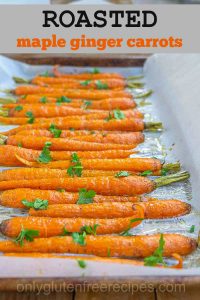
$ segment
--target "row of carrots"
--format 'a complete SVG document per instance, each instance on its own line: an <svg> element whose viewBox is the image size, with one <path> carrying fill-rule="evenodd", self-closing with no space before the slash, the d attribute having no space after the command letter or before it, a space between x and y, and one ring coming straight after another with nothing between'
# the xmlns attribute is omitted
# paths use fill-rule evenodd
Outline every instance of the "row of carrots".
<svg viewBox="0 0 200 300"><path fill-rule="evenodd" d="M180 168L179 162L166 164L155 158L129 157L136 153L138 154L137 145L145 143L144 130L155 130L163 127L160 122L145 122L143 114L139 111L131 93L124 87L142 86L142 82L136 82L134 77L128 80L117 73L100 73L96 68L93 73L61 74L56 66L51 76L47 73L35 77L28 82L15 77L16 83L22 83L9 92L16 96L0 100L2 104L0 122L4 124L21 125L0 134L0 165L19 168L3 170L0 175L0 204L6 207L26 209L26 216L13 217L2 222L0 226L1 233L10 239L0 241L0 251L8 255L36 256L56 257L56 253L69 253L95 255L83 258L86 260L97 260L101 257L107 257L106 262L123 262L138 265L165 266L164 257L174 257L178 262L174 267L182 267L182 255L187 255L196 249L198 243L192 238L178 234L131 235L131 228L138 226L146 219L160 219L181 216L189 213L192 206L177 199L163 200L152 198L147 194L162 186L188 179L190 175L186 172L178 172ZM134 96L139 97L148 96L151 92ZM133 258L144 258L144 261L133 260ZM73 256L78 261L83 257Z"/></svg>

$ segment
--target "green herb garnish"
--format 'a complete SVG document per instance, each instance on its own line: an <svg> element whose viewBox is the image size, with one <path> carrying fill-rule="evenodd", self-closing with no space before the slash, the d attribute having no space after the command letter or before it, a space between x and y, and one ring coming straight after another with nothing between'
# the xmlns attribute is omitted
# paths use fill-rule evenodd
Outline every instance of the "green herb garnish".
<svg viewBox="0 0 200 300"><path fill-rule="evenodd" d="M86 232L86 234L96 235L96 231L98 226L100 225L98 224L94 224L94 226L90 226L84 225L86 226L81 227L81 232Z"/></svg>
<svg viewBox="0 0 200 300"><path fill-rule="evenodd" d="M92 105L92 101L86 101L88 100L84 101L83 105L82 106L83 109L88 109L88 107Z"/></svg>
<svg viewBox="0 0 200 300"><path fill-rule="evenodd" d="M53 134L54 138L59 138L62 132L63 131L59 129L55 126L57 125L51 124L49 128L49 131Z"/></svg>
<svg viewBox="0 0 200 300"><path fill-rule="evenodd" d="M65 192L66 192L66 190L61 188L58 188L57 191L62 193Z"/></svg>
<svg viewBox="0 0 200 300"><path fill-rule="evenodd" d="M76 177L81 177L82 175L83 168L80 160L77 154L78 153L72 153L71 158L71 162L74 164L67 169L67 174L71 177L78 176Z"/></svg>
<svg viewBox="0 0 200 300"><path fill-rule="evenodd" d="M46 210L48 206L48 200L44 200L37 198L32 202L30 202L25 199L24 199L21 201L23 205L29 208L34 208L36 210Z"/></svg>
<svg viewBox="0 0 200 300"><path fill-rule="evenodd" d="M85 266L87 266L85 261L83 260L79 260L78 258L77 262L80 268L84 268L83 269L87 267Z"/></svg>
<svg viewBox="0 0 200 300"><path fill-rule="evenodd" d="M18 144L19 149L20 148L22 148L22 143L20 141Z"/></svg>
<svg viewBox="0 0 200 300"><path fill-rule="evenodd" d="M75 131L75 129L73 128L69 128L70 131Z"/></svg>
<svg viewBox="0 0 200 300"><path fill-rule="evenodd" d="M79 83L83 86L88 86L90 84L91 80L86 80Z"/></svg>
<svg viewBox="0 0 200 300"><path fill-rule="evenodd" d="M88 204L93 203L93 198L95 197L96 193L94 190L87 190L83 188L79 190L79 195L78 199L77 204Z"/></svg>
<svg viewBox="0 0 200 300"><path fill-rule="evenodd" d="M75 232L71 235L72 237L74 242L82 246L86 245L85 239L86 235L86 234L85 232L81 233Z"/></svg>
<svg viewBox="0 0 200 300"><path fill-rule="evenodd" d="M155 265L160 264L165 265L163 258L164 247L165 243L163 236L163 234L161 234L160 237L159 244L158 248L154 251L153 255L145 258L144 261L144 265L147 266L157 266Z"/></svg>
<svg viewBox="0 0 200 300"><path fill-rule="evenodd" d="M43 163L50 163L48 162L52 161L52 159L49 148L51 147L52 143L50 142L46 142L44 147L37 160L38 162Z"/></svg>
<svg viewBox="0 0 200 300"><path fill-rule="evenodd" d="M162 176L166 176L168 174L169 170L166 168L162 168L161 170L161 174Z"/></svg>
<svg viewBox="0 0 200 300"><path fill-rule="evenodd" d="M44 96L40 98L40 102L44 104L47 103L47 98L48 97Z"/></svg>
<svg viewBox="0 0 200 300"><path fill-rule="evenodd" d="M116 178L123 177L127 177L131 175L132 174L127 171L120 171L116 173L115 176Z"/></svg>
<svg viewBox="0 0 200 300"><path fill-rule="evenodd" d="M96 81L95 82L97 89L101 89L100 90L104 89L108 89L108 85L107 84L102 82L103 81L98 80Z"/></svg>
<svg viewBox="0 0 200 300"><path fill-rule="evenodd" d="M26 240L30 242L32 242L34 239L34 237L38 237L39 236L39 232L38 230L26 229L22 228L20 233L19 234L15 239L14 242L18 244L22 247L24 244L24 240Z"/></svg>
<svg viewBox="0 0 200 300"><path fill-rule="evenodd" d="M144 176L145 177L153 174L154 173L150 170L147 170L145 171L141 173L140 172L140 176Z"/></svg>
<svg viewBox="0 0 200 300"><path fill-rule="evenodd" d="M94 69L93 67L93 71L92 69L90 73L93 74L97 74L101 73L99 69L95 67Z"/></svg>
<svg viewBox="0 0 200 300"><path fill-rule="evenodd" d="M111 252L109 247L107 250L107 256L110 257L111 256Z"/></svg>
<svg viewBox="0 0 200 300"><path fill-rule="evenodd" d="M115 110L112 111L114 112L109 112L108 118L107 116L105 119L107 121L109 121L113 119L120 120L124 119L125 117L124 113L119 109L115 109Z"/></svg>
<svg viewBox="0 0 200 300"><path fill-rule="evenodd" d="M195 229L195 225L192 225L190 228L189 232L192 233L194 233Z"/></svg>
<svg viewBox="0 0 200 300"><path fill-rule="evenodd" d="M49 71L46 71L42 73L41 72L40 76L45 77L50 77Z"/></svg>
<svg viewBox="0 0 200 300"><path fill-rule="evenodd" d="M30 111L28 111L28 113L27 111L25 115L29 118L28 123L30 124L34 123L35 118L32 112Z"/></svg>
<svg viewBox="0 0 200 300"><path fill-rule="evenodd" d="M16 106L14 110L17 111L22 111L23 110L23 106L19 105L17 106Z"/></svg>
<svg viewBox="0 0 200 300"><path fill-rule="evenodd" d="M62 231L61 236L67 236L71 234L66 228L65 225Z"/></svg>
<svg viewBox="0 0 200 300"><path fill-rule="evenodd" d="M62 97L57 98L56 103L57 105L61 105L63 103L71 103L72 101L72 100L65 96L60 96Z"/></svg>
<svg viewBox="0 0 200 300"><path fill-rule="evenodd" d="M144 220L143 218L133 218L135 219L131 219L130 222L130 223L127 229L119 234L122 236L131 236L131 234L129 232L130 228L131 230L131 225L132 223Z"/></svg>

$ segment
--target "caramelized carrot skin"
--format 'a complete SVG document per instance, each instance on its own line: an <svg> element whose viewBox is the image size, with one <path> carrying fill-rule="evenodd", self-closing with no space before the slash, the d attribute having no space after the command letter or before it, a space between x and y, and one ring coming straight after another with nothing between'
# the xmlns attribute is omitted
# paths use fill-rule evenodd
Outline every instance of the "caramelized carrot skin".
<svg viewBox="0 0 200 300"><path fill-rule="evenodd" d="M28 149L10 145L3 145L5 146L0 146L0 164L4 166L24 166L24 164L19 161L16 156L16 155L28 161L33 162L37 161L38 158L41 152L42 151L36 150ZM94 158L99 158L97 159L105 158L109 158L113 159L118 158L126 158L135 152L132 150L106 150L104 151L78 151L76 152L80 159L81 158L87 158L85 159ZM50 153L53 161L56 160L62 160L71 159L71 154L72 156L73 151L51 151Z"/></svg>
<svg viewBox="0 0 200 300"><path fill-rule="evenodd" d="M14 93L17 95L22 95L41 94L45 95L48 97L58 97L65 96L71 98L79 98L92 100L95 99L118 98L123 97L129 98L133 99L131 93L121 90L117 91L113 90L109 91L110 90L94 90L96 91L88 90L81 90L75 89L77 90L70 89L66 89L43 87L27 85L28 86L19 86L15 88Z"/></svg>
<svg viewBox="0 0 200 300"><path fill-rule="evenodd" d="M0 251L5 253L9 252L30 253L34 252L47 253L63 253L86 254L91 254L106 258L109 250L111 256L116 257L130 257L143 258L152 255L159 245L160 234L155 234L153 235L147 235L127 237L119 236L86 236L86 245L82 246L74 242L71 236L62 237L42 238L36 239L32 242L24 242L24 246L22 247L11 241L0 241ZM164 256L171 257L175 253L182 255L187 255L193 252L197 248L197 244L196 240L190 238L179 234L164 234L165 245L164 246Z"/></svg>
<svg viewBox="0 0 200 300"><path fill-rule="evenodd" d="M143 131L144 129L144 121L141 119L125 119L123 120L109 120L111 121L107 122L104 120L62 120L54 122L53 122L59 129L64 130L68 130L72 128L76 130L88 130L109 131L133 131L131 132L139 131ZM6 135L13 135L23 130L42 129L47 129L47 131L52 123L52 120L49 120L42 123L33 124L29 124L12 129L6 132ZM7 118L3 118L7 120L9 119Z"/></svg>
<svg viewBox="0 0 200 300"><path fill-rule="evenodd" d="M131 144L135 144L144 142L144 134L141 132L124 132L126 133L120 132L102 132L104 133L98 132L90 132L85 130L79 131L71 131L63 130L61 133L60 138L65 138L67 137L79 140L83 140L92 142L105 143L110 143ZM40 137L38 136L49 137L54 137L52 133L48 130L44 130L40 129L42 130L26 130L18 132L18 135L28 136L35 136Z"/></svg>
<svg viewBox="0 0 200 300"><path fill-rule="evenodd" d="M21 201L24 199L31 202L37 198L44 199L48 200L49 205L56 204L76 204L79 196L78 193L61 192L53 190L44 190L24 188L18 188L20 189L8 190L3 191L0 195L0 205L4 206L16 208L25 208ZM124 196L109 196L95 195L94 199L94 203L115 202L131 202L133 203L141 200L144 197L136 196L130 196L132 197Z"/></svg>
<svg viewBox="0 0 200 300"><path fill-rule="evenodd" d="M106 99L97 101L90 101L89 109L108 110L118 109L123 110L134 108L136 107L136 104L134 100L129 98L110 98ZM38 96L30 95L25 98L27 99L19 98L17 99L17 103L15 104L4 104L3 107L8 108L13 108L19 105L19 103L23 103L23 106L34 106L39 106L42 104L41 101L42 96ZM66 107L65 106L69 107L80 108L84 106L85 104L85 100L78 99L74 99L69 103L62 103L62 107ZM57 98L48 97L47 99L46 97L46 103L45 105L51 106L55 106L56 102L57 102Z"/></svg>
<svg viewBox="0 0 200 300"><path fill-rule="evenodd" d="M137 158L114 159L82 159L81 162L84 170L93 170L114 171L118 171L123 170L137 172L142 172L147 170L154 171L160 171L162 167L160 160L152 158L142 158L137 157ZM68 169L71 164L72 163L68 160L64 161L57 161L49 162L49 163L45 165L46 168L55 169ZM44 165L44 164L39 163L35 162L37 163L31 163L30 166L37 167L44 167ZM37 173L37 170L35 170L35 173Z"/></svg>
<svg viewBox="0 0 200 300"><path fill-rule="evenodd" d="M51 180L49 179L23 180L0 181L0 190L14 189L19 188L29 188L47 190L56 190L62 188L69 192L78 192L80 188L84 188L88 190L94 190L98 194L106 195L131 196L140 195L152 192L156 187L155 183L149 179L144 177L138 176L131 176L127 177L120 178L106 177L86 177L82 178L78 177L72 178L54 178Z"/></svg>
<svg viewBox="0 0 200 300"><path fill-rule="evenodd" d="M45 86L48 85L49 87L67 89L76 89L95 90L99 90L98 85L99 81L95 80L87 81L88 82L75 80L74 81L62 82L53 82L45 83L43 80L39 81L38 79L37 84L37 85L41 86ZM123 90L125 87L126 89L126 83L124 80L116 78L111 78L113 79L102 79L100 82L100 84L104 84L105 86L106 87L102 89L109 90L114 90L112 89Z"/></svg>
<svg viewBox="0 0 200 300"><path fill-rule="evenodd" d="M50 148L50 150L60 151L64 150L69 151L99 151L113 149L128 150L132 149L137 145L131 145L109 144L93 143L87 142L83 142L76 140L61 138L53 138L41 137L21 136L15 135L13 136L8 136L8 139L6 140L6 144L16 146L20 143L22 143L23 147L30 149L41 150L44 146L46 142L51 142L52 144Z"/></svg>
<svg viewBox="0 0 200 300"><path fill-rule="evenodd" d="M67 170L55 169L50 169L44 167L40 168L22 168L3 170L0 174L0 181L15 180L26 180L48 178L54 178L58 177L63 178L67 177L66 178L70 177L66 171ZM83 170L82 173L82 177L90 177L115 176L116 172L117 171L108 171L96 170L90 169L92 170ZM132 175L137 175L140 173L138 172L132 172Z"/></svg>
<svg viewBox="0 0 200 300"><path fill-rule="evenodd" d="M80 116L84 119L91 119L95 118L100 119L104 119L108 117L109 115L109 111L101 110L92 110L81 108L76 108L68 106L53 106L45 105L35 106L29 105L31 106L23 106L23 109L20 111L15 110L15 108L9 108L8 111L9 117L26 118L26 113L31 111L35 118L47 118L66 117L70 120L71 119L79 119L78 115L79 116ZM140 112L141 111L128 109L123 111L125 118L143 118L143 114Z"/></svg>
<svg viewBox="0 0 200 300"><path fill-rule="evenodd" d="M28 213L32 216L47 217L56 217L69 218L78 217L91 218L94 216L97 218L119 218L131 216L133 213L134 204L130 202L123 203L111 202L113 203L107 202L99 204L97 203L83 205L71 204L66 205L66 204L51 205L45 210L40 210L30 209ZM159 219L176 217L184 215L189 213L192 207L188 204L177 200L155 200L137 204L140 205L144 208L144 215L146 219Z"/></svg>
<svg viewBox="0 0 200 300"><path fill-rule="evenodd" d="M22 228L30 228L39 231L39 237L48 237L61 235L64 227L70 232L80 232L83 226L93 226L98 223L97 231L96 229L97 234L106 234L119 233L125 230L130 226L132 228L140 224L142 221L131 222L132 219L137 218L143 218L145 214L142 207L134 205L132 216L127 217L123 218L108 219L92 218L60 218L38 217L34 217L30 216L26 217L16 217L3 221L0 226L1 233L9 237L14 237L18 236Z"/></svg>

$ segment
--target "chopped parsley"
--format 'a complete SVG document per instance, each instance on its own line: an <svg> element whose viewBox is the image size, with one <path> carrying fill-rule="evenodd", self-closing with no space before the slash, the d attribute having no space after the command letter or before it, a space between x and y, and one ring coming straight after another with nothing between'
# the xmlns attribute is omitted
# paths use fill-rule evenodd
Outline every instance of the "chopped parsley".
<svg viewBox="0 0 200 300"><path fill-rule="evenodd" d="M32 202L30 202L25 199L24 199L21 201L23 205L29 208L34 208L36 210L46 210L48 206L48 200L44 200L37 198Z"/></svg>
<svg viewBox="0 0 200 300"><path fill-rule="evenodd" d="M29 118L28 123L30 124L34 123L35 118L32 112L30 111L28 111L28 113L27 111L25 115Z"/></svg>
<svg viewBox="0 0 200 300"><path fill-rule="evenodd" d="M119 109L115 109L115 110L112 111L114 112L109 112L108 117L105 118L105 121L109 121L113 119L120 120L124 119L125 117L124 113Z"/></svg>
<svg viewBox="0 0 200 300"><path fill-rule="evenodd" d="M23 110L23 106L19 105L17 106L16 106L14 110L17 111L22 111Z"/></svg>
<svg viewBox="0 0 200 300"><path fill-rule="evenodd" d="M82 246L86 245L85 236L86 238L86 232L84 231L83 233L73 232L72 235L71 235L74 242Z"/></svg>
<svg viewBox="0 0 200 300"><path fill-rule="evenodd" d="M144 176L145 177L153 174L154 173L150 170L147 170L145 171L141 173L140 172L140 176Z"/></svg>
<svg viewBox="0 0 200 300"><path fill-rule="evenodd" d="M129 232L131 228L131 224L135 222L141 221L144 219L142 218L133 218L135 219L131 219L130 222L130 223L127 229L119 234L122 236L131 236L131 234Z"/></svg>
<svg viewBox="0 0 200 300"><path fill-rule="evenodd" d="M79 260L78 258L77 262L80 268L84 268L83 269L87 267L85 266L87 266L85 261L83 260Z"/></svg>
<svg viewBox="0 0 200 300"><path fill-rule="evenodd" d="M127 171L120 171L116 173L115 176L116 178L123 177L127 177L131 175L132 174Z"/></svg>
<svg viewBox="0 0 200 300"><path fill-rule="evenodd" d="M101 90L104 89L108 89L108 85L107 84L102 82L103 81L97 80L95 82L97 89Z"/></svg>
<svg viewBox="0 0 200 300"><path fill-rule="evenodd" d="M163 257L164 248L165 242L163 236L163 234L160 235L159 245L158 247L151 256L145 258L144 261L144 265L147 266L155 266L159 264L164 265L165 265L165 263Z"/></svg>
<svg viewBox="0 0 200 300"><path fill-rule="evenodd" d="M79 196L77 202L77 204L88 204L93 203L93 198L95 197L96 193L94 190L87 190L84 188L83 188L79 190Z"/></svg>
<svg viewBox="0 0 200 300"><path fill-rule="evenodd" d="M88 86L90 84L91 80L86 80L79 83L83 86Z"/></svg>
<svg viewBox="0 0 200 300"><path fill-rule="evenodd" d="M82 175L83 168L80 160L77 154L78 153L72 153L71 158L71 162L74 164L70 166L67 170L67 174L71 177L75 177L75 176L79 177L83 176Z"/></svg>
<svg viewBox="0 0 200 300"><path fill-rule="evenodd" d="M52 143L50 142L46 142L44 147L37 160L38 162L43 163L50 163L48 162L52 161L52 159L49 148L51 147Z"/></svg>
<svg viewBox="0 0 200 300"><path fill-rule="evenodd" d="M195 225L192 225L190 228L189 232L192 233L194 233L195 229Z"/></svg>
<svg viewBox="0 0 200 300"><path fill-rule="evenodd" d="M86 234L96 235L96 231L98 226L100 225L98 224L94 224L94 226L90 226L86 225L81 228L81 232L86 232Z"/></svg>
<svg viewBox="0 0 200 300"><path fill-rule="evenodd" d="M92 105L92 101L85 100L83 103L82 108L84 109L88 109L88 107Z"/></svg>
<svg viewBox="0 0 200 300"><path fill-rule="evenodd" d="M61 105L63 103L71 103L72 101L72 100L65 96L60 96L62 97L57 98L56 103L57 105Z"/></svg>
<svg viewBox="0 0 200 300"><path fill-rule="evenodd" d="M48 97L44 96L40 98L40 102L44 104L47 103L47 98Z"/></svg>
<svg viewBox="0 0 200 300"><path fill-rule="evenodd" d="M97 74L101 73L99 69L95 67L94 69L93 67L93 71L92 69L90 73L93 74Z"/></svg>
<svg viewBox="0 0 200 300"><path fill-rule="evenodd" d="M18 244L22 247L24 244L24 240L26 240L30 242L32 242L34 239L34 237L38 237L39 236L39 232L38 230L26 229L22 228L20 233L19 234L15 239L14 242Z"/></svg>
<svg viewBox="0 0 200 300"><path fill-rule="evenodd" d="M51 124L49 128L49 130L53 135L54 138L59 138L62 132L63 131L59 129L55 126L57 125Z"/></svg>

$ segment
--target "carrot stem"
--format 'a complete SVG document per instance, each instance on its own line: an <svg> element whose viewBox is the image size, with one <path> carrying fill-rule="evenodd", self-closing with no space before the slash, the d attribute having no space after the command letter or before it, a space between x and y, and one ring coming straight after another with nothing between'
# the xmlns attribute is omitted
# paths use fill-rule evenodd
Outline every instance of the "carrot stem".
<svg viewBox="0 0 200 300"><path fill-rule="evenodd" d="M180 171L181 166L179 162L174 162L176 163L171 163L163 164L162 168L163 167L165 169L167 170L165 171L177 171L175 172Z"/></svg>
<svg viewBox="0 0 200 300"><path fill-rule="evenodd" d="M144 125L145 129L149 131L153 131L162 130L163 128L163 124L160 122L145 122Z"/></svg>
<svg viewBox="0 0 200 300"><path fill-rule="evenodd" d="M141 74L142 75L137 75L129 76L128 75L127 80L135 80L144 78L145 77Z"/></svg>
<svg viewBox="0 0 200 300"><path fill-rule="evenodd" d="M20 77L14 77L16 76L12 77L12 79L16 82L14 83L21 84L23 83L24 85L24 83L27 84L31 83L31 81Z"/></svg>
<svg viewBox="0 0 200 300"><path fill-rule="evenodd" d="M8 117L8 110L4 109L1 108L0 111L0 116L7 117Z"/></svg>
<svg viewBox="0 0 200 300"><path fill-rule="evenodd" d="M148 96L152 95L153 91L154 90L149 90L143 93L140 93L136 95L134 95L134 98L138 99L150 97Z"/></svg>
<svg viewBox="0 0 200 300"><path fill-rule="evenodd" d="M175 173L177 174L172 174L167 176L156 178L154 181L156 185L156 188L163 186L169 185L170 184L176 182L187 180L190 176L188 172L186 171L182 171L184 172Z"/></svg>
<svg viewBox="0 0 200 300"><path fill-rule="evenodd" d="M17 103L17 99L11 98L0 98L0 104L6 104L13 103Z"/></svg>
<svg viewBox="0 0 200 300"><path fill-rule="evenodd" d="M144 87L144 83L142 82L133 82L131 81L127 83L127 87L131 88L135 88L136 90L136 88L140 88Z"/></svg>

